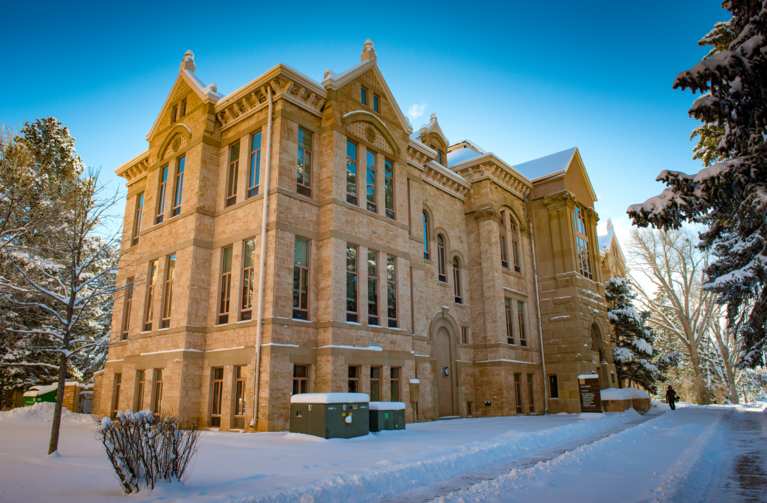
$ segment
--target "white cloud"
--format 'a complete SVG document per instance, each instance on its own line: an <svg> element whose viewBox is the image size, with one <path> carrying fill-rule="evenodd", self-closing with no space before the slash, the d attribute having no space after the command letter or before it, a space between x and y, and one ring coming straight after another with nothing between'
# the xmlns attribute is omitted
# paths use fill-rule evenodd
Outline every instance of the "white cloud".
<svg viewBox="0 0 767 503"><path fill-rule="evenodd" d="M412 120L417 119L423 115L427 107L427 103L423 103L419 104L414 104L409 107L407 111L407 116Z"/></svg>

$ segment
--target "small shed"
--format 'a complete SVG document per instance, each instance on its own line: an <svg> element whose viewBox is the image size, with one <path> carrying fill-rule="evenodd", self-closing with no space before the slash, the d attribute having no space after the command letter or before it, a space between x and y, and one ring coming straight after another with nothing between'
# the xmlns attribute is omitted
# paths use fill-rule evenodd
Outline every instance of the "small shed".
<svg viewBox="0 0 767 503"><path fill-rule="evenodd" d="M45 402L54 403L56 400L58 385L59 384L55 383L54 384L41 386L34 386L28 391L24 393L24 406L30 406L40 402Z"/></svg>
<svg viewBox="0 0 767 503"><path fill-rule="evenodd" d="M369 406L370 410L370 432L377 432L383 430L403 430L406 428L405 417L405 403L401 402L370 402Z"/></svg>
<svg viewBox="0 0 767 503"><path fill-rule="evenodd" d="M333 438L351 438L369 434L369 395L362 393L303 393L291 396L290 427L290 432L314 435L328 439Z"/></svg>

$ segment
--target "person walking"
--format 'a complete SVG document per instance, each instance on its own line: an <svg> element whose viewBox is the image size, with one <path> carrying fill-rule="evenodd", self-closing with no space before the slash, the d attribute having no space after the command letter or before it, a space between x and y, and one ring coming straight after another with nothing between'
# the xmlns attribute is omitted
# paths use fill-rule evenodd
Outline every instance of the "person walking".
<svg viewBox="0 0 767 503"><path fill-rule="evenodd" d="M675 410L675 402L677 398L676 392L674 390L671 385L669 385L666 392L666 398L667 402L670 407L671 410Z"/></svg>

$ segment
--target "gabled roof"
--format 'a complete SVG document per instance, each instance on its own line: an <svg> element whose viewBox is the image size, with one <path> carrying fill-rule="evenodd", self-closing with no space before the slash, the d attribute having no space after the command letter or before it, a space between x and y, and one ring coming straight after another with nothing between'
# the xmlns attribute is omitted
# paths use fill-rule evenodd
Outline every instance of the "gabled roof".
<svg viewBox="0 0 767 503"><path fill-rule="evenodd" d="M335 90L339 89L351 81L368 71L373 71L378 80L387 99L391 104L404 129L408 134L412 133L413 128L409 121L403 113L376 63L375 51L372 49L373 44L368 40L365 45L365 51L372 52L372 57L354 66L339 75L328 68L325 72L322 84L326 89L331 89Z"/></svg>
<svg viewBox="0 0 767 503"><path fill-rule="evenodd" d="M535 183L546 181L555 178L566 175L572 166L576 166L582 173L592 199L596 201L597 197L592 185L577 147L575 147L530 161L515 165L515 168Z"/></svg>
<svg viewBox="0 0 767 503"><path fill-rule="evenodd" d="M611 219L607 219L607 234L598 236L598 247L600 253L607 253L614 241L619 256L625 264L626 260L619 242L615 233Z"/></svg>
<svg viewBox="0 0 767 503"><path fill-rule="evenodd" d="M448 147L447 162L448 167L449 167L480 156L487 153L476 144L468 140L464 140Z"/></svg>
<svg viewBox="0 0 767 503"><path fill-rule="evenodd" d="M440 126L438 122L436 114L432 113L430 118L430 122L421 126L420 130L413 132L410 136L410 138L420 141L423 134L435 133L440 136L445 145L449 147L450 143Z"/></svg>

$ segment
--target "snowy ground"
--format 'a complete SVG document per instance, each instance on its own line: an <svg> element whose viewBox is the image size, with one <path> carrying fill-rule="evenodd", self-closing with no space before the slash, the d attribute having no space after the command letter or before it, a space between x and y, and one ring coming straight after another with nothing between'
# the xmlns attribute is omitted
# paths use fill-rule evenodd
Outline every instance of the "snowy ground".
<svg viewBox="0 0 767 503"><path fill-rule="evenodd" d="M410 425L406 431L380 433L349 440L329 440L289 433L248 434L208 432L202 438L195 468L185 486L155 490L152 494L131 495L131 501L303 502L406 500L409 493L427 486L435 488L434 496L446 501L705 501L706 488L722 486L717 469L727 447L729 417L746 410L763 415L764 403L756 407L684 407L669 413L655 409L650 417L641 417L632 410L596 419L572 415L451 420ZM87 416L69 415L64 422L58 457L45 457L51 425L45 410L18 410L0 413L0 501L126 501L94 433L96 423ZM495 474L469 486L449 484L471 472ZM518 462L519 467L504 469Z"/></svg>

